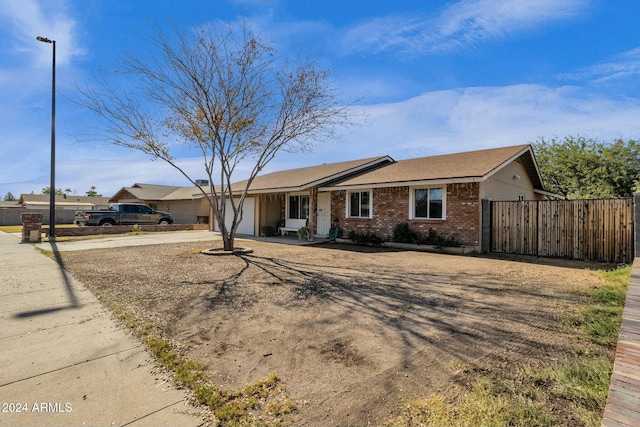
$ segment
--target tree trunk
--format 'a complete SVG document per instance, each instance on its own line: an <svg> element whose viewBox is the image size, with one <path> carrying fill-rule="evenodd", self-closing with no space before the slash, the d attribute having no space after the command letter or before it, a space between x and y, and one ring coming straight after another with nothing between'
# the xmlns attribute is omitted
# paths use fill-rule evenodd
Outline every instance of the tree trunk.
<svg viewBox="0 0 640 427"><path fill-rule="evenodd" d="M234 248L234 239L229 233L227 236L223 236L223 247L225 251L232 251Z"/></svg>

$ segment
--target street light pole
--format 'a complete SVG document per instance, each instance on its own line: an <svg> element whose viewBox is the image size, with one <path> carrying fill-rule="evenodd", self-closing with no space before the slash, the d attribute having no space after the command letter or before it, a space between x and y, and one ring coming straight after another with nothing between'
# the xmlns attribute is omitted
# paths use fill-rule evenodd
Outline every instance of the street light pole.
<svg viewBox="0 0 640 427"><path fill-rule="evenodd" d="M50 182L50 195L49 218L49 240L55 240L55 221L56 223L55 214L55 104L56 106L55 97L55 92L56 68L55 64L56 60L56 41L44 37L38 36L36 40L47 43L52 43L53 47L52 74L52 106L51 129L51 149Z"/></svg>

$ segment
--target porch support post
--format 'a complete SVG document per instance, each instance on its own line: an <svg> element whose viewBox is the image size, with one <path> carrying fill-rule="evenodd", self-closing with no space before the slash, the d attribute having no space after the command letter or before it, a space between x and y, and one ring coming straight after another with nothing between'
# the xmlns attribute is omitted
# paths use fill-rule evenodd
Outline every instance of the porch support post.
<svg viewBox="0 0 640 427"><path fill-rule="evenodd" d="M317 217L317 193L318 195L317 187L313 187L310 189L309 206L309 222L308 226L310 231L311 236L315 235L317 231L316 229Z"/></svg>

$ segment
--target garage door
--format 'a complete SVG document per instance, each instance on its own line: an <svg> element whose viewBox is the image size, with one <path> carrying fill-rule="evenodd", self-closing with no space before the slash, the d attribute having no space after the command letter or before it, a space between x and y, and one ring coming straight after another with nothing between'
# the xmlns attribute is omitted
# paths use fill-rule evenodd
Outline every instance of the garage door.
<svg viewBox="0 0 640 427"><path fill-rule="evenodd" d="M237 230L237 234L243 234L254 235L255 202L254 198L246 198L243 207L243 218L239 225ZM227 205L227 209L225 213L225 223L227 228L230 229L233 216L233 210L230 205ZM238 203L240 199L235 199L236 203Z"/></svg>

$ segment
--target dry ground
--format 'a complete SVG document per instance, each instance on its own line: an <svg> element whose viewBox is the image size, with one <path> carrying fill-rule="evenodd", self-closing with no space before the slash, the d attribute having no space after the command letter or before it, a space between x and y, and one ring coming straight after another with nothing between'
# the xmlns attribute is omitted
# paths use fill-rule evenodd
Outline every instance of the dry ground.
<svg viewBox="0 0 640 427"><path fill-rule="evenodd" d="M398 412L408 402L465 381L462 365L499 372L523 364L542 366L550 360L561 360L590 346L577 337L566 320L583 297L581 292L602 279L585 269L585 264L558 261L545 265L528 262L363 248L335 244L301 247L252 242L254 253L247 256L211 257L197 252L216 244L181 244L62 253L65 267L105 302L129 308L160 325L162 334L185 349L186 358L205 363L214 383L222 387L238 388L276 371L298 406L288 423L311 426L380 424Z"/></svg>

